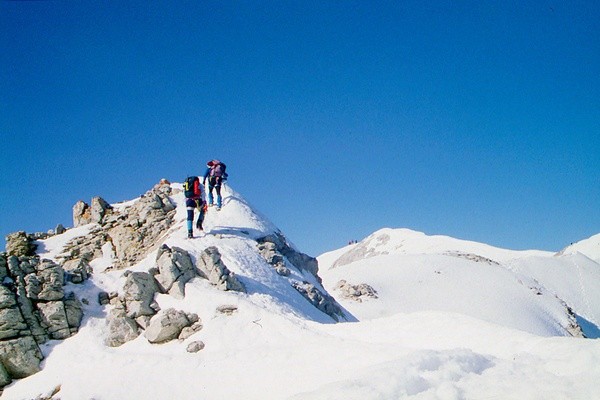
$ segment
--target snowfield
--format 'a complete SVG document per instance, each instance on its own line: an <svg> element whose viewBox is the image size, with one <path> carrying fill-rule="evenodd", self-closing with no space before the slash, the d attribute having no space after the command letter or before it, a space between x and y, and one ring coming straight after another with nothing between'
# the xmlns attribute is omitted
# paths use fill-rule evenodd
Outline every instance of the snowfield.
<svg viewBox="0 0 600 400"><path fill-rule="evenodd" d="M255 240L278 229L228 186L223 187L224 205L220 212L210 209L204 224L206 233L192 240L186 239L184 198L180 192L171 198L177 206L176 222L164 243L187 250L195 260L207 246L218 246L227 267L234 272L247 288L247 293L221 292L199 277L188 283L184 300L161 294L156 299L162 309L171 307L200 315L204 328L186 340L153 345L142 336L115 349L105 345L107 307L96 303L99 291L121 291L124 271L107 269L111 262L108 248L104 257L93 261L94 275L82 285L69 284L78 297L89 299L79 333L66 340L43 344L43 371L5 387L2 399L33 399L41 395L63 399L342 399L346 400L423 399L600 399L600 250L599 235L573 245L558 254L539 251L513 251L442 236L431 236L404 229L382 229L356 244L318 256L322 285L346 310L348 322L337 323L303 298L257 254ZM41 242L41 257L54 258L71 238L89 233L89 227L79 227ZM344 297L336 287L341 278L353 284L367 283L377 291L377 298L365 298L360 302ZM154 265L156 250L129 270L146 271ZM207 346L197 354L185 351L188 342L201 339ZM319 285L310 274L292 270L290 279L307 280ZM229 316L215 311L219 305L236 305L238 310ZM587 338L574 337L573 323L578 323Z"/></svg>

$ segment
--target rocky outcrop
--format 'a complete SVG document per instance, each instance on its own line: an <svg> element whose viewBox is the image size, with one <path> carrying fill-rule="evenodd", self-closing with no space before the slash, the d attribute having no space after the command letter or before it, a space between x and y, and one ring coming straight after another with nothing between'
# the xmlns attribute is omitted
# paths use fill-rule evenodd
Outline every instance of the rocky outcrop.
<svg viewBox="0 0 600 400"><path fill-rule="evenodd" d="M376 290L369 285L364 283L355 285L353 285L344 280L340 280L336 285L336 290L340 291L341 296L344 298L359 302L361 302L367 298L378 298Z"/></svg>
<svg viewBox="0 0 600 400"><path fill-rule="evenodd" d="M154 317L152 319L147 329L145 330L144 335L150 343L162 343L179 338L184 328L189 327L199 322L199 317L195 314L187 313L170 308L164 311L162 311ZM195 325L201 328L201 324Z"/></svg>
<svg viewBox="0 0 600 400"><path fill-rule="evenodd" d="M169 198L172 192L171 186L166 181L162 181L129 206L123 208L115 209L100 197L94 197L91 207L82 201L75 204L73 211L73 222L75 227L91 223L98 224L87 236L75 240L67 246L71 258L82 257L77 255L92 254L92 258L86 257L88 261L103 254L101 248L106 243L110 243L113 251L115 268L125 268L141 261L148 253L156 248L173 223L175 212L175 207Z"/></svg>
<svg viewBox="0 0 600 400"><path fill-rule="evenodd" d="M337 303L334 298L322 292L314 285L308 282L303 282L293 281L292 286L315 307L326 314L332 317L335 321L339 321L342 318L346 318L340 307Z"/></svg>
<svg viewBox="0 0 600 400"><path fill-rule="evenodd" d="M4 385L15 379L26 377L38 371L43 357L38 345L52 339L65 339L78 331L83 315L82 305L72 292L64 293L64 272L61 266L49 260L41 260L37 257L21 257L0 255L0 337L0 383Z"/></svg>
<svg viewBox="0 0 600 400"><path fill-rule="evenodd" d="M109 332L105 340L106 345L112 347L116 347L125 343L138 337L142 329L146 328L150 320L160 309L154 298L156 293L159 292L159 288L151 274L144 272L132 272L125 272L126 280L123 289L123 295L113 298L110 303L115 306L110 311L107 320Z"/></svg>
<svg viewBox="0 0 600 400"><path fill-rule="evenodd" d="M124 292L123 300L128 317L135 318L142 316L152 316L160 309L154 299L155 293L160 291L154 279L149 273L143 272L127 272L125 273L126 281L123 288Z"/></svg>
<svg viewBox="0 0 600 400"><path fill-rule="evenodd" d="M284 270L285 266L281 258L284 257L296 268L301 271L307 271L315 277L320 284L321 280L318 274L318 262L316 258L307 255L296 250L288 243L286 237L278 232L273 234L257 239L259 246L259 250L268 262L275 267L279 274L284 275L286 271Z"/></svg>
<svg viewBox="0 0 600 400"><path fill-rule="evenodd" d="M220 252L216 247L212 246L204 250L201 255L200 259L197 260L197 269L200 276L208 280L220 290L229 290L242 292L246 291L244 286L237 278L234 273L229 270L222 261Z"/></svg>
<svg viewBox="0 0 600 400"><path fill-rule="evenodd" d="M170 248L166 245L162 245L157 254L157 268L154 277L157 282L159 287L163 293L167 293L178 299L184 298L185 294L185 284L190 280L197 276L197 272L189 255L186 251L176 247Z"/></svg>
<svg viewBox="0 0 600 400"><path fill-rule="evenodd" d="M24 231L20 231L8 235L6 238L6 251L9 256L15 256L19 257L26 256L34 256L37 246L34 242L34 239L25 232Z"/></svg>
<svg viewBox="0 0 600 400"><path fill-rule="evenodd" d="M265 241L267 242L258 243L258 250L262 257L266 260L268 264L272 266L279 275L284 276L290 276L290 270L285 265L285 260L283 256L277 249L277 245L273 242Z"/></svg>
<svg viewBox="0 0 600 400"><path fill-rule="evenodd" d="M140 332L138 325L134 319L127 316L126 310L121 303L118 307L116 307L110 311L107 317L108 330L108 334L105 340L105 344L110 347L118 347L125 343L138 337Z"/></svg>

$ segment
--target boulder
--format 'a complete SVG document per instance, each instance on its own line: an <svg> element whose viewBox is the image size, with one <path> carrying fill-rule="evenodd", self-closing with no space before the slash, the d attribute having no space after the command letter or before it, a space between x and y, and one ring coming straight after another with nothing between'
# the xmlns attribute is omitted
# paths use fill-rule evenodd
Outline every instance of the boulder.
<svg viewBox="0 0 600 400"><path fill-rule="evenodd" d="M144 333L144 335L150 343L163 343L178 338L184 328L193 324L190 320L185 312L171 308L161 312L151 319L150 324Z"/></svg>
<svg viewBox="0 0 600 400"><path fill-rule="evenodd" d="M91 213L91 209L89 205L83 201L80 200L74 205L73 210L73 227L77 227L88 224L92 222Z"/></svg>
<svg viewBox="0 0 600 400"><path fill-rule="evenodd" d="M96 197L92 198L90 210L91 223L92 222L101 224L106 214L112 212L113 207L110 204L100 197Z"/></svg>
<svg viewBox="0 0 600 400"><path fill-rule="evenodd" d="M185 295L185 284L190 280L197 276L197 273L190 256L188 252L177 247L170 248L164 244L159 250L157 254L157 272L154 276L162 292L167 293L179 299L183 299Z"/></svg>
<svg viewBox="0 0 600 400"><path fill-rule="evenodd" d="M70 335L69 325L67 321L67 317L63 301L52 301L50 302L38 303L37 306L41 320L42 325L46 330L51 339L64 339L69 337Z"/></svg>
<svg viewBox="0 0 600 400"><path fill-rule="evenodd" d="M65 231L66 233L66 229L62 224L58 224L54 230L55 235L59 235L64 233Z"/></svg>
<svg viewBox="0 0 600 400"><path fill-rule="evenodd" d="M127 316L124 309L116 308L109 312L107 317L108 329L108 335L105 340L105 344L110 347L117 347L138 337L139 335L139 330L135 320Z"/></svg>
<svg viewBox="0 0 600 400"><path fill-rule="evenodd" d="M9 374L6 370L1 362L0 363L0 395L2 390L1 388L11 383L12 380Z"/></svg>
<svg viewBox="0 0 600 400"><path fill-rule="evenodd" d="M143 272L126 272L126 281L123 288L124 292L123 298L127 312L127 316L131 318L136 318L140 316L147 315L155 315L157 306L155 305L154 296L159 289L154 279L149 273Z"/></svg>
<svg viewBox="0 0 600 400"><path fill-rule="evenodd" d="M15 338L26 333L29 334L29 328L24 319L20 311L16 306L16 300L13 307L0 308L0 340Z"/></svg>
<svg viewBox="0 0 600 400"><path fill-rule="evenodd" d="M82 321L83 317L83 307L81 303L77 298L73 292L69 292L65 297L63 301L64 304L67 322L69 328L70 334L74 334L78 331Z"/></svg>
<svg viewBox="0 0 600 400"><path fill-rule="evenodd" d="M243 285L231 271L224 264L221 259L221 255L217 248L212 246L204 250L201 254L200 258L197 262L197 267L199 275L207 279L219 289L224 291L229 290L244 292L246 291Z"/></svg>
<svg viewBox="0 0 600 400"><path fill-rule="evenodd" d="M204 342L200 341L194 341L190 343L189 343L186 349L187 352L191 353L195 353L200 351L205 348L205 346Z"/></svg>
<svg viewBox="0 0 600 400"><path fill-rule="evenodd" d="M62 300L64 293L63 289L64 281L64 273L62 267L49 260L43 260L38 266L37 264L35 273L29 273L24 278L26 286L27 295L30 299L38 301L51 301ZM21 263L21 268L23 271L25 263Z"/></svg>
<svg viewBox="0 0 600 400"><path fill-rule="evenodd" d="M8 375L13 378L18 379L26 377L40 371L40 362L44 358L35 340L30 336L26 336L15 339L0 341L0 361Z"/></svg>
<svg viewBox="0 0 600 400"><path fill-rule="evenodd" d="M23 230L18 232L12 233L6 236L6 251L9 256L15 256L19 257L28 256L34 256L37 246L32 238L27 235Z"/></svg>
<svg viewBox="0 0 600 400"><path fill-rule="evenodd" d="M336 285L336 290L340 290L342 297L355 301L361 302L366 298L378 298L376 290L369 285L364 283L355 285L350 284L344 280L340 280Z"/></svg>
<svg viewBox="0 0 600 400"><path fill-rule="evenodd" d="M74 259L68 260L62 263L62 267L65 272L66 277L67 281L77 284L81 283L88 279L92 271L92 269L87 258L76 258Z"/></svg>

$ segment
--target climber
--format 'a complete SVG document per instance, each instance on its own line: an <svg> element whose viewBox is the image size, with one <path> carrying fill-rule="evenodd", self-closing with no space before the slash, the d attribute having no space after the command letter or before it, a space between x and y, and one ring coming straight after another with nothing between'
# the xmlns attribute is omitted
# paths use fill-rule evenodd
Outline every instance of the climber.
<svg viewBox="0 0 600 400"><path fill-rule="evenodd" d="M214 159L207 162L207 169L204 175L203 183L206 187L206 181L208 177L208 206L213 206L213 187L216 191L217 196L216 199L216 207L217 211L221 209L222 202L221 191L221 186L223 182L227 179L228 175L226 172L226 165L217 159Z"/></svg>
<svg viewBox="0 0 600 400"><path fill-rule="evenodd" d="M193 227L194 209L198 209L198 218L196 224L196 228L200 231L204 230L202 225L206 209L206 203L203 189L197 176L188 176L183 184L184 194L186 198L187 222L188 238L193 238Z"/></svg>

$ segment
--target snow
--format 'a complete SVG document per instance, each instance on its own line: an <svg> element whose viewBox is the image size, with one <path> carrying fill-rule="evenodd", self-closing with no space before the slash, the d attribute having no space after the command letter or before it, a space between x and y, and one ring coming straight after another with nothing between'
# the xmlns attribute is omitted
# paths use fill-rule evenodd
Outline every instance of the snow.
<svg viewBox="0 0 600 400"><path fill-rule="evenodd" d="M580 241L569 246L561 251L560 254L573 254L580 253L597 262L600 263L600 233L587 239Z"/></svg>
<svg viewBox="0 0 600 400"><path fill-rule="evenodd" d="M226 185L222 211L210 209L204 224L207 233L190 240L186 239L184 197L178 193L171 198L177 205L176 223L166 239L167 245L182 247L196 259L204 248L214 245L222 252L224 262L248 288L248 294L217 291L206 281L197 278L186 285L186 298L179 300L167 295L156 296L162 309L171 307L199 314L205 327L188 339L154 346L142 336L115 349L104 346L105 318L110 306L99 306L96 301L98 291L115 291L123 287L123 271L110 271L112 256L109 248L93 263L94 275L82 285L68 285L78 296L89 300L80 332L67 340L47 343L41 348L46 357L42 371L5 387L2 399L31 399L60 389L56 396L62 400L143 398L148 399L375 399L600 399L600 340L571 337L566 328L569 322L566 304L587 324L587 332L596 332L600 321L600 265L585 243L559 255L538 251L514 251L442 236L431 236L404 229L383 229L356 243L318 257L323 286L360 322L334 323L290 287L288 279L316 281L308 274L293 270L290 278L281 277L257 254L254 239L279 230L237 193ZM379 297L358 303L341 297L334 287L339 279L373 285ZM94 226L84 226L40 242L44 258L55 258L70 239L85 234ZM194 355L186 352L188 342L201 339L207 347ZM147 270L153 266L155 251L130 270ZM222 304L234 304L239 310L229 317L215 311Z"/></svg>

